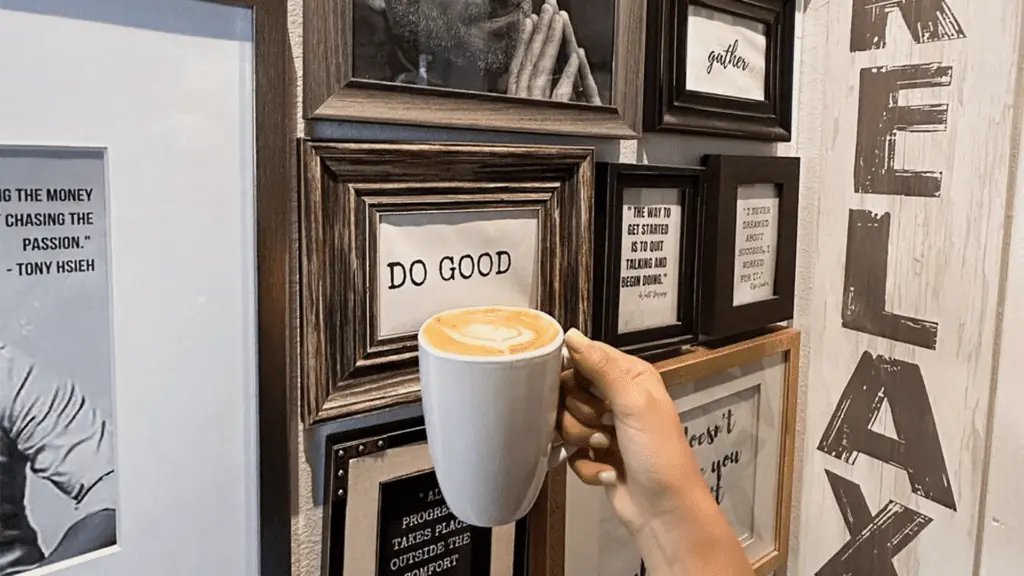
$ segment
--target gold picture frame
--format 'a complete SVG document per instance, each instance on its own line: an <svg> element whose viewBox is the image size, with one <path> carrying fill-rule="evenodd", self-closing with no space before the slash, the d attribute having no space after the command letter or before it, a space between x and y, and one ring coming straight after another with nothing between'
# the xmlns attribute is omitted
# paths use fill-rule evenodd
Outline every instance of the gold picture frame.
<svg viewBox="0 0 1024 576"><path fill-rule="evenodd" d="M723 346L697 346L687 354L655 364L682 416L701 431L724 412L739 423L733 444L725 442L725 451L744 454L731 473L731 482L715 482L713 463L706 462L709 446L695 446L694 451L703 468L711 489L736 530L757 576L766 576L786 564L788 558L794 464L799 364L800 331L776 325L757 337ZM559 565L548 564L547 576L596 572L597 566L613 567L619 571L644 574L642 560L625 528L618 523L602 489L585 486L572 474L567 474L565 489L558 494L560 501L549 507L550 513L560 515L552 524L564 526L563 537L549 543L565 561ZM754 438L744 438L743 421L757 422ZM746 477L753 482L749 492L736 489ZM700 436L699 430L688 431L693 445ZM752 460L743 450L755 449ZM717 470L721 470L724 459L719 456ZM728 509L732 497L733 510Z"/></svg>

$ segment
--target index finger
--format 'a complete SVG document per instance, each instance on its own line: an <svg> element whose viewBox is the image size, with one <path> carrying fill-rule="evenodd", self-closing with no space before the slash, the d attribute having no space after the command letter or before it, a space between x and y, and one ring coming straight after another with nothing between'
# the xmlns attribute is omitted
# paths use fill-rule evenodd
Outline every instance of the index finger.
<svg viewBox="0 0 1024 576"><path fill-rule="evenodd" d="M608 401L613 408L623 399L623 395L632 383L643 380L652 374L656 375L651 365L639 359L624 353L606 344L591 340L575 329L570 329L565 336L565 343L570 353L575 370L579 371L593 386L594 392Z"/></svg>

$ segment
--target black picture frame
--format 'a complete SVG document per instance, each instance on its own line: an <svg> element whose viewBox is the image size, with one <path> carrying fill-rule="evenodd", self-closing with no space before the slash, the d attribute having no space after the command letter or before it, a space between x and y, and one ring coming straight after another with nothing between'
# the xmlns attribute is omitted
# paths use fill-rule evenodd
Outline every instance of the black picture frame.
<svg viewBox="0 0 1024 576"><path fill-rule="evenodd" d="M325 576L346 576L344 569L347 508L349 504L350 463L353 459L380 455L390 450L421 445L425 451L427 439L422 416L350 430L329 435L325 442L323 496L324 507L323 524L323 551L321 561L321 573ZM540 498L531 513L516 523L514 529L512 560L512 572L514 576L527 576L529 572L528 563L536 561L546 550L546 535L541 529L538 514L546 515L549 510L545 500ZM383 494L382 488L389 482L408 480L429 472L429 470L394 476L380 483L378 489ZM379 507L375 515L377 520L374 526L360 525L356 529L379 534L382 519ZM475 558L472 562L472 574L484 576L487 571L477 570L482 565L489 565L491 560ZM373 555L373 565L377 567L381 557L380 545L376 549L361 551ZM474 534L491 536L492 529L468 527ZM490 540L480 548L489 554L493 553Z"/></svg>
<svg viewBox="0 0 1024 576"><path fill-rule="evenodd" d="M748 332L769 325L793 319L796 262L800 167L800 157L786 157L708 155L703 158L707 191L705 201L699 303L699 329L702 337L721 338ZM739 187L744 184L775 183L779 194L778 229L774 283L774 298L736 306L733 305L736 252L736 222Z"/></svg>
<svg viewBox="0 0 1024 576"><path fill-rule="evenodd" d="M698 167L682 167L613 163L598 163L596 167L594 253L595 276L593 282L594 316L590 325L597 339L637 356L653 361L677 355L681 348L697 341L697 310L696 289L701 196L703 192L703 169ZM680 258L678 284L677 324L622 333L619 332L621 257L623 246L623 219L624 191L629 188L655 188L680 190L683 209L680 244Z"/></svg>
<svg viewBox="0 0 1024 576"><path fill-rule="evenodd" d="M645 63L644 129L650 131L672 131L771 141L790 142L792 135L792 115L796 0L649 0L647 12L647 55ZM758 101L694 91L688 88L686 73L686 56L689 10L690 6L706 8L764 24L767 32L765 67L765 100Z"/></svg>

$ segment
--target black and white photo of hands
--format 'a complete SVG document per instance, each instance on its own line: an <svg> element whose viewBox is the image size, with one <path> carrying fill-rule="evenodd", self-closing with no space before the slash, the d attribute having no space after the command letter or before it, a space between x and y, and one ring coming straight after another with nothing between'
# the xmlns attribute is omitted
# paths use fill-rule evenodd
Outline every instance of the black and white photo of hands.
<svg viewBox="0 0 1024 576"><path fill-rule="evenodd" d="M521 21L515 50L508 74L507 95L562 101L575 100L600 105L601 99L588 62L585 50L578 45L572 22L568 13L560 10L556 0L545 0L538 14L532 14ZM556 69L560 52L564 52L567 61L559 74Z"/></svg>

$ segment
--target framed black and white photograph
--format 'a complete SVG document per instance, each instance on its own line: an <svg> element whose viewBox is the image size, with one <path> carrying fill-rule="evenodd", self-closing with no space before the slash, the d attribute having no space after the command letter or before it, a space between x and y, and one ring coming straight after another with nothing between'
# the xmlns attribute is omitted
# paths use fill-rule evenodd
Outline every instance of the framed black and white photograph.
<svg viewBox="0 0 1024 576"><path fill-rule="evenodd" d="M698 210L702 186L702 169L614 163L598 163L595 196L595 257L593 333L596 338L630 353L652 360L664 355L677 355L682 346L696 341L696 279L698 231Z"/></svg>
<svg viewBox="0 0 1024 576"><path fill-rule="evenodd" d="M644 126L648 130L677 131L775 141L791 140L796 0L649 0L648 15Z"/></svg>
<svg viewBox="0 0 1024 576"><path fill-rule="evenodd" d="M459 520L448 509L434 473L422 417L328 436L324 464L324 537L321 572L325 576L440 574L464 576L517 576L525 574L525 567L530 560L530 515L514 524L491 528L474 527ZM543 500L536 507L547 509Z"/></svg>
<svg viewBox="0 0 1024 576"><path fill-rule="evenodd" d="M800 158L710 155L705 157L707 193L704 217L699 304L700 313L699 328L702 335L712 337L731 336L792 319L794 302L800 170Z"/></svg>
<svg viewBox="0 0 1024 576"><path fill-rule="evenodd" d="M0 545L0 573L20 573L24 569L44 566L116 545L119 492L116 471L115 383L111 280L109 196L107 185L107 150L103 148L0 146L0 438L0 499L4 537Z"/></svg>
<svg viewBox="0 0 1024 576"><path fill-rule="evenodd" d="M496 146L451 144L304 143L305 184L302 195L302 302L304 338L304 415L310 423L419 400L416 335L422 323L436 313L453 308L490 305L520 306L543 310L566 326L589 331L593 190L593 150L584 148Z"/></svg>
<svg viewBox="0 0 1024 576"><path fill-rule="evenodd" d="M708 488L734 530L757 576L765 576L787 564L792 498L800 334L796 329L774 327L768 334L721 348L696 347L696 352L656 363L683 424L684 431ZM603 490L585 485L572 475L568 478L564 502L566 532L564 576L643 576L647 573L633 537L614 513Z"/></svg>
<svg viewBox="0 0 1024 576"><path fill-rule="evenodd" d="M305 5L305 114L308 119L331 119L621 138L639 138L641 115L645 0L306 0Z"/></svg>

